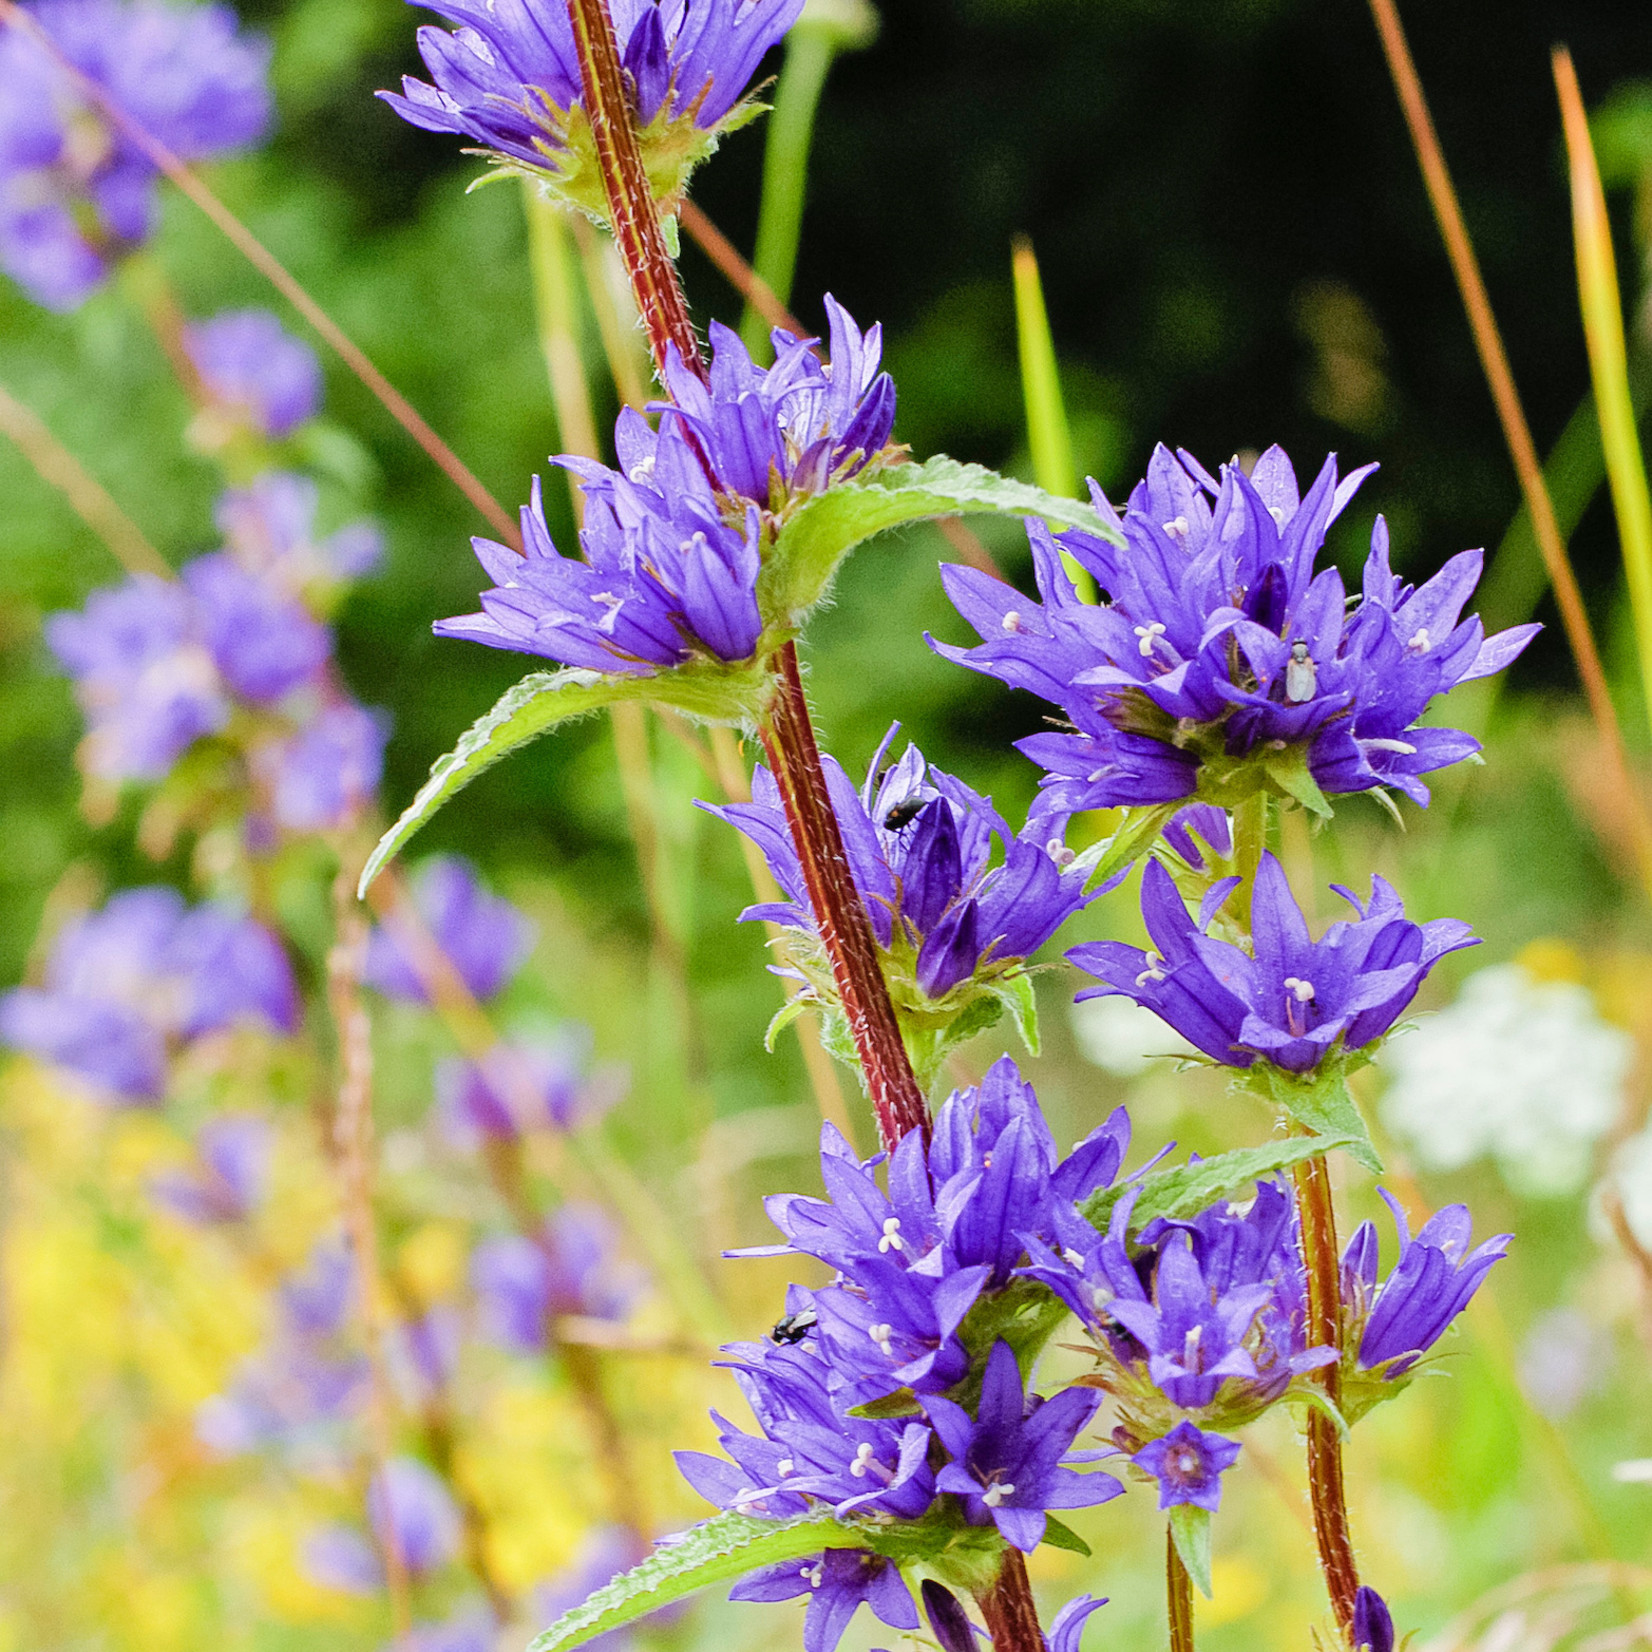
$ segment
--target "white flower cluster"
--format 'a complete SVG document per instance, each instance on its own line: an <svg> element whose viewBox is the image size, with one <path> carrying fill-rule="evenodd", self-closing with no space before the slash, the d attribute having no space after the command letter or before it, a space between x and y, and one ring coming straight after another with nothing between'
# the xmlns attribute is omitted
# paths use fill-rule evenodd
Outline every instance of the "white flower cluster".
<svg viewBox="0 0 1652 1652"><path fill-rule="evenodd" d="M1585 987L1565 981L1540 981L1516 963L1482 969L1466 982L1456 1002L1385 1048L1380 1063L1389 1080L1381 1102L1385 1125L1428 1170L1450 1170L1491 1157L1512 1185L1524 1192L1553 1195L1577 1191L1588 1175L1591 1149L1617 1118L1633 1052L1630 1035L1604 1021ZM1647 1198L1652 1206L1652 1168L1649 1164Z"/></svg>

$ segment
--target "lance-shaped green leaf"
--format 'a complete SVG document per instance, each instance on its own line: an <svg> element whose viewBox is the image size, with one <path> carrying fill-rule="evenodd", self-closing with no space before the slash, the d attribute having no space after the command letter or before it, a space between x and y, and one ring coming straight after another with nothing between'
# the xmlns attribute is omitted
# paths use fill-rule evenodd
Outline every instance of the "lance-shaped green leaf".
<svg viewBox="0 0 1652 1652"><path fill-rule="evenodd" d="M610 675L582 669L535 673L517 682L432 768L430 776L403 814L378 843L363 872L358 892L363 895L387 862L457 792L509 754L564 723L622 701L642 701L667 705L695 716L730 722L754 715L767 689L765 674L758 664L729 666L697 663L650 675Z"/></svg>
<svg viewBox="0 0 1652 1652"><path fill-rule="evenodd" d="M805 1517L780 1523L727 1512L701 1523L591 1594L584 1602L565 1613L534 1640L528 1652L566 1652L605 1632L625 1626L704 1587L738 1578L760 1568L817 1554L826 1548L869 1548L866 1530L826 1517Z"/></svg>
<svg viewBox="0 0 1652 1652"><path fill-rule="evenodd" d="M1193 1582L1208 1600L1212 1595L1211 1568L1211 1511L1193 1504L1185 1503L1173 1506L1168 1513L1168 1522L1177 1553Z"/></svg>
<svg viewBox="0 0 1652 1652"><path fill-rule="evenodd" d="M1300 1076L1259 1060L1246 1075L1245 1085L1274 1101L1296 1122L1319 1136L1344 1138L1338 1144L1366 1169L1378 1174L1384 1169L1347 1082L1348 1062L1357 1067L1365 1063L1357 1054L1341 1060L1334 1051L1312 1072Z"/></svg>
<svg viewBox="0 0 1652 1652"><path fill-rule="evenodd" d="M841 560L857 545L887 529L924 519L969 514L1039 516L1061 527L1080 527L1107 537L1109 533L1088 503L1059 498L1031 485L1008 479L982 467L939 456L923 463L894 466L832 486L806 501L783 523L760 576L758 593L761 610L768 622L795 625L825 596Z"/></svg>
<svg viewBox="0 0 1652 1652"><path fill-rule="evenodd" d="M1156 1218L1187 1219L1263 1178L1288 1169L1335 1148L1349 1146L1353 1138L1342 1135L1291 1137L1252 1148L1232 1150L1192 1164L1149 1173L1138 1181L1097 1191L1083 1206L1083 1216L1099 1229L1105 1228L1118 1201L1134 1187L1141 1188L1130 1219L1134 1229Z"/></svg>

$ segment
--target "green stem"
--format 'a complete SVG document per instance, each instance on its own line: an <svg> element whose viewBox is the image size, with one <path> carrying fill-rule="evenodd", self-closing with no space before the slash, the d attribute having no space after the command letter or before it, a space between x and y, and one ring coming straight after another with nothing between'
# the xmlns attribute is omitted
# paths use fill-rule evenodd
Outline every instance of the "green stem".
<svg viewBox="0 0 1652 1652"><path fill-rule="evenodd" d="M1170 1652L1194 1652L1194 1607L1192 1581L1177 1549L1173 1533L1167 1527L1166 1542L1166 1578Z"/></svg>
<svg viewBox="0 0 1652 1652"><path fill-rule="evenodd" d="M537 329L549 380L560 451L598 459L601 453L579 342L579 309L569 232L563 213L547 198L534 180L522 179ZM576 520L582 517L583 496L570 472L568 483Z"/></svg>
<svg viewBox="0 0 1652 1652"><path fill-rule="evenodd" d="M1243 880L1232 896L1230 909L1235 919L1249 930L1252 890L1262 854L1266 846L1269 800L1265 793L1258 791L1236 806L1232 814L1234 843L1235 872Z"/></svg>

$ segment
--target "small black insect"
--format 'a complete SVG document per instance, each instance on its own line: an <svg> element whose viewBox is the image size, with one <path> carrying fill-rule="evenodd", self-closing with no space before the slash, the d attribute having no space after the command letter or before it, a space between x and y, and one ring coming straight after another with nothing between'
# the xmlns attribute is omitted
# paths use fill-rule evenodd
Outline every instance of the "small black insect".
<svg viewBox="0 0 1652 1652"><path fill-rule="evenodd" d="M773 1328L771 1335L774 1342L783 1345L791 1345L801 1342L817 1323L817 1313L812 1309L806 1309L781 1319Z"/></svg>
<svg viewBox="0 0 1652 1652"><path fill-rule="evenodd" d="M913 822L926 806L926 800L921 797L911 797L891 807L885 815L882 822L884 829L893 832L898 832Z"/></svg>

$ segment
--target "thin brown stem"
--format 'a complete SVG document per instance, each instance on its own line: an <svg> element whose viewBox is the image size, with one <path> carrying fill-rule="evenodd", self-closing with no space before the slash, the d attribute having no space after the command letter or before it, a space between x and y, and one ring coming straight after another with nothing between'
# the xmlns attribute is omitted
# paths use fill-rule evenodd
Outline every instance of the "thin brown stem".
<svg viewBox="0 0 1652 1652"><path fill-rule="evenodd" d="M1167 1528L1166 1541L1166 1574L1169 1645L1172 1652L1194 1652L1194 1605L1192 1581L1176 1546L1173 1533Z"/></svg>
<svg viewBox="0 0 1652 1652"><path fill-rule="evenodd" d="M1306 1333L1311 1345L1336 1348L1340 1358L1320 1371L1320 1380L1332 1405L1340 1404L1340 1360L1342 1327L1340 1267L1332 1192L1326 1160L1322 1155L1297 1166L1294 1175L1307 1276L1308 1311ZM1340 1437L1333 1419L1316 1409L1308 1419L1308 1472L1317 1543L1328 1595L1343 1634L1350 1632L1359 1580L1347 1513Z"/></svg>
<svg viewBox="0 0 1652 1652"><path fill-rule="evenodd" d="M97 107L144 156L214 222L227 239L283 294L510 545L520 546L517 523L394 386L226 204L169 148L132 117L104 87L80 70L60 49L38 22L12 0L0 0L0 20L25 32L49 57L81 95Z"/></svg>
<svg viewBox="0 0 1652 1652"><path fill-rule="evenodd" d="M172 570L152 544L69 449L62 444L34 411L0 387L0 433L8 437L42 480L60 492L67 503L128 572L147 574L166 579L173 577Z"/></svg>
<svg viewBox="0 0 1652 1652"><path fill-rule="evenodd" d="M976 1597L986 1622L994 1652L1045 1652L1045 1643L1023 1556L1018 1549L1006 1548L999 1576L992 1588Z"/></svg>
<svg viewBox="0 0 1652 1652"><path fill-rule="evenodd" d="M870 920L855 884L828 790L800 677L794 645L788 644L775 656L775 691L762 739L780 791L818 929L861 1066L884 1146L890 1150L913 1128L929 1129L926 1102L915 1078L883 975Z"/></svg>
<svg viewBox="0 0 1652 1652"><path fill-rule="evenodd" d="M1601 660L1472 243L1394 0L1370 0L1370 5L1487 380L1588 703L1610 763L1633 810L1638 852L1643 875L1652 877L1652 821L1631 772L1621 730Z"/></svg>
<svg viewBox="0 0 1652 1652"><path fill-rule="evenodd" d="M604 183L611 228L624 260L657 366L665 362L669 347L674 347L687 367L703 374L700 352L675 267L667 248L644 165L613 23L605 0L567 0L582 80L583 103Z"/></svg>
<svg viewBox="0 0 1652 1652"><path fill-rule="evenodd" d="M384 1356L379 1248L373 1198L372 1046L370 1022L360 994L360 978L367 945L367 924L354 895L357 867L344 855L334 886L335 941L327 960L328 999L335 1030L339 1074L333 1136L344 1187L346 1221L350 1233L361 1324L369 1373L369 1426L373 1458L382 1479L393 1454L392 1391ZM411 1622L408 1571L388 1511L379 1537L397 1640L407 1636Z"/></svg>

